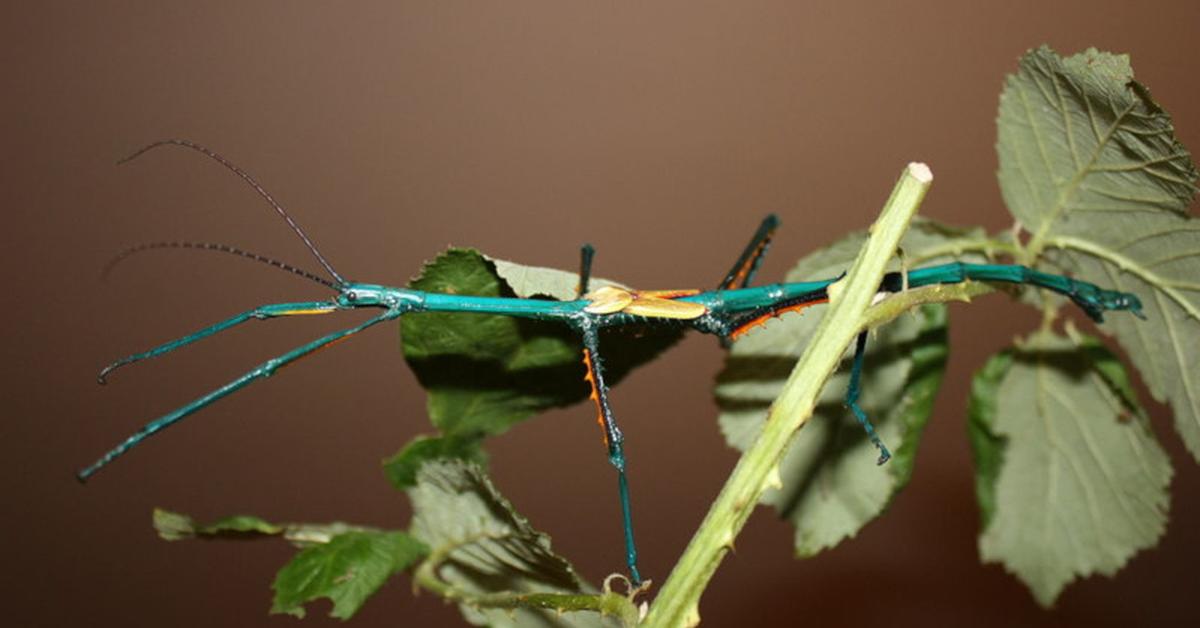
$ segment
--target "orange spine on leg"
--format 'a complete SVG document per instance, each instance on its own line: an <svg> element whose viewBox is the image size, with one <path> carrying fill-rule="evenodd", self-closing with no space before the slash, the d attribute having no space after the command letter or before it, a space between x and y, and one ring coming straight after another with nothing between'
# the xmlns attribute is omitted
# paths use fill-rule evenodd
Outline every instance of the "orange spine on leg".
<svg viewBox="0 0 1200 628"><path fill-rule="evenodd" d="M582 350L583 354L583 360L586 370L584 380L588 382L591 390L589 398L594 402L597 409L597 422L601 428L604 442L607 448L609 444L608 431L603 410L600 399L597 381L593 375L594 369L594 365L589 351L586 347Z"/></svg>
<svg viewBox="0 0 1200 628"><path fill-rule="evenodd" d="M746 333L757 327L764 325L768 320L778 317L787 312L800 312L807 307L828 302L828 298L800 303L763 314L750 320L734 329L729 335L730 340L736 340Z"/></svg>

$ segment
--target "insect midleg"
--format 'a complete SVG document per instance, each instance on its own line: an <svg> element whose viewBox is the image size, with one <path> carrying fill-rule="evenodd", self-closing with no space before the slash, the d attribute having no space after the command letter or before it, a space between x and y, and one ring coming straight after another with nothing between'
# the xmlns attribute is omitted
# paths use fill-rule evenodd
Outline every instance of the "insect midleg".
<svg viewBox="0 0 1200 628"><path fill-rule="evenodd" d="M330 301L271 304L261 306L244 312L190 334L162 344L143 352L133 354L115 361L103 368L97 377L99 384L105 384L110 373L123 366L146 359L156 357L223 331L250 320L309 314L325 314L339 309Z"/></svg>
<svg viewBox="0 0 1200 628"><path fill-rule="evenodd" d="M888 461L891 456L890 452L876 433L874 427L866 414L857 403L860 392L861 375L863 366L868 331L861 331L857 338L850 379L845 398L845 403L857 418L873 444L878 448L880 453L877 463L881 465Z"/></svg>
<svg viewBox="0 0 1200 628"><path fill-rule="evenodd" d="M581 248L579 282L578 284L576 298L581 298L589 292L589 288L591 269L595 251L594 247L590 244L584 244Z"/></svg>
<svg viewBox="0 0 1200 628"><path fill-rule="evenodd" d="M779 225L779 218L774 214L769 214L763 221L740 256L724 279L718 286L717 290L724 290L747 287L750 283L768 249L772 235Z"/></svg>
<svg viewBox="0 0 1200 628"><path fill-rule="evenodd" d="M108 464L149 437L181 420L191 414L259 379L266 378L280 368L305 357L326 346L357 333L378 323L399 317L404 310L390 309L356 326L331 333L269 360L219 388L150 422L105 454L94 463L77 474L79 480L84 481Z"/></svg>
<svg viewBox="0 0 1200 628"><path fill-rule="evenodd" d="M595 402L598 414L597 419L603 431L610 463L616 468L618 475L618 491L622 514L622 523L625 540L626 558L631 580L634 586L641 585L641 577L637 567L637 552L634 537L630 501L623 446L623 437L610 408L607 394L608 390L604 380L602 363L598 353L598 334L594 328L586 328L583 332L583 358L587 373L585 377L591 387L591 399Z"/></svg>

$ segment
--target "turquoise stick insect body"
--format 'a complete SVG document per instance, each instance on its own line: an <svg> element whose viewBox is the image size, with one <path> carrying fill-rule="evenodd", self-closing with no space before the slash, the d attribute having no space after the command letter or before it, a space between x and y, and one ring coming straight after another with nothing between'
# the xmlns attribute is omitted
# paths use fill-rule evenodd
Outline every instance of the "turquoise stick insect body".
<svg viewBox="0 0 1200 628"><path fill-rule="evenodd" d="M610 464L616 469L627 565L632 583L640 585L622 433L610 407L598 331L604 328L637 325L681 325L731 341L767 320L829 300L828 288L839 278L749 286L778 225L777 217L768 215L728 274L713 290L635 291L606 286L591 292L588 287L594 250L586 244L582 249L579 290L574 300L564 301L443 294L346 280L332 266L279 203L247 173L209 149L185 140L164 140L143 148L125 161L161 145L178 145L197 151L217 161L246 181L268 202L302 240L332 279L227 245L186 242L151 243L127 249L113 261L153 248L203 248L255 259L320 283L335 291L329 300L262 305L177 339L115 361L102 370L98 379L103 384L115 369L146 359L157 357L251 320L365 309L379 310L377 315L357 325L326 335L268 360L230 382L151 421L77 474L82 482L154 434L287 365L368 328L413 312L444 312L490 314L561 322L580 336L582 359L603 432ZM1141 318L1141 303L1135 295L1106 289L1086 282L1017 265L954 263L886 274L878 290L883 294L931 285L960 283L968 280L1033 285L1068 297L1099 323L1106 311L1127 310ZM880 452L880 465L891 456L857 402L866 340L865 330L858 338L845 402Z"/></svg>

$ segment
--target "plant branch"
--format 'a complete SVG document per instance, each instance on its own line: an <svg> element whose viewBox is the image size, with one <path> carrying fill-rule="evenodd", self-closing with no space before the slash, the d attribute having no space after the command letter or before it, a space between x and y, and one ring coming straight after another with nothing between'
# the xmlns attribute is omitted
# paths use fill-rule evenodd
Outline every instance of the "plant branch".
<svg viewBox="0 0 1200 628"><path fill-rule="evenodd" d="M811 417L820 391L841 360L846 348L862 327L864 314L876 292L888 261L896 251L901 238L932 182L932 175L926 165L913 163L904 170L880 216L870 230L871 236L860 252L846 278L830 287L830 305L808 347L793 370L781 394L772 406L762 432L754 443L743 455L651 607L645 625L657 627L693 626L699 623L699 599L718 566L766 489L780 484L778 466L795 433Z"/></svg>
<svg viewBox="0 0 1200 628"><path fill-rule="evenodd" d="M920 265L928 260L947 255L958 256L965 252L978 252L993 260L997 254L1003 253L1017 257L1021 251L1017 245L997 238L987 238L978 240L955 240L944 245L936 246L921 250L920 253L909 258L908 263L912 266Z"/></svg>
<svg viewBox="0 0 1200 628"><path fill-rule="evenodd" d="M969 302L975 297L992 293L997 289L986 282L968 280L957 284L939 284L908 290L891 295L866 311L863 316L863 329L874 329L890 322L906 312L920 305L955 301L962 302Z"/></svg>
<svg viewBox="0 0 1200 628"><path fill-rule="evenodd" d="M430 591L447 601L464 604L478 608L491 608L512 610L525 609L542 609L558 613L571 612L597 612L605 616L616 616L624 626L635 626L639 618L639 611L632 599L639 591L635 590L627 596L610 591L606 584L604 593L594 594L571 594L540 592L473 593L456 587L440 578L437 573L438 569L460 545L453 545L434 551L413 572L413 585Z"/></svg>

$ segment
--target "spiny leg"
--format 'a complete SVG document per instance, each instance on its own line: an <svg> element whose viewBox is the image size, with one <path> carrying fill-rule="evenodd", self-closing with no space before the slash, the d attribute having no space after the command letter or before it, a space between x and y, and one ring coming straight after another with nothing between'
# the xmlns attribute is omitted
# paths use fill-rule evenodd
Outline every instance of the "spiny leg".
<svg viewBox="0 0 1200 628"><path fill-rule="evenodd" d="M584 244L581 248L581 261L579 279L576 298L581 298L589 292L589 288L591 268L595 252L594 247L590 244Z"/></svg>
<svg viewBox="0 0 1200 628"><path fill-rule="evenodd" d="M635 587L641 585L641 577L637 567L637 552L634 538L628 484L625 468L625 460L623 448L623 436L613 417L607 395L608 390L604 380L602 363L598 353L598 334L594 328L586 328L583 332L583 358L587 373L585 377L591 387L591 399L595 402L598 413L597 419L603 431L610 463L617 469L619 498L622 511L622 521L625 540L626 560L632 582Z"/></svg>
<svg viewBox="0 0 1200 628"><path fill-rule="evenodd" d="M769 306L753 310L733 320L728 334L725 338L729 341L736 340L749 331L764 324L770 319L779 317L788 312L800 312L808 307L828 302L827 289L813 290L813 292L782 301Z"/></svg>
<svg viewBox="0 0 1200 628"><path fill-rule="evenodd" d="M126 365L149 358L156 357L213 335L252 319L263 319L276 317L328 313L338 309L336 305L330 301L319 301L315 302L304 302L271 304L252 309L210 326L204 328L193 333L168 342L143 352L133 354L115 361L102 369L97 379L100 384L107 384L107 377L115 370Z"/></svg>
<svg viewBox="0 0 1200 628"><path fill-rule="evenodd" d="M84 481L108 464L142 442L147 438L181 420L191 414L259 379L270 376L280 368L312 354L316 351L348 337L380 322L397 318L404 312L399 309L391 309L356 326L329 334L269 360L225 385L149 423L105 454L94 463L77 474L79 480Z"/></svg>
<svg viewBox="0 0 1200 628"><path fill-rule="evenodd" d="M768 249L772 235L779 225L779 218L774 214L769 214L763 221L754 235L740 256L722 282L718 285L718 290L724 290L747 287L750 283Z"/></svg>
<svg viewBox="0 0 1200 628"><path fill-rule="evenodd" d="M871 441L878 449L880 453L877 463L881 465L888 461L891 455L888 449L877 435L873 426L866 414L857 403L860 392L861 374L863 366L868 331L862 331L857 338L850 379L845 399L845 403L855 415Z"/></svg>

